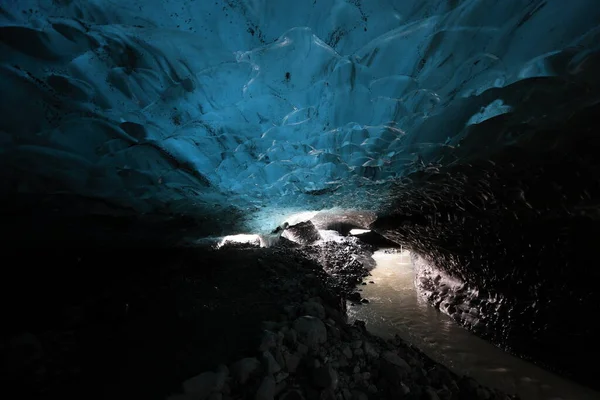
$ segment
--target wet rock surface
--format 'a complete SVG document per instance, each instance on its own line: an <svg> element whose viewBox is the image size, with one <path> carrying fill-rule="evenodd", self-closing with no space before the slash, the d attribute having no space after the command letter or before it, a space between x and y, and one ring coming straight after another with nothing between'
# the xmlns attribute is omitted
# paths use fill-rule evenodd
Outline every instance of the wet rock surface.
<svg viewBox="0 0 600 400"><path fill-rule="evenodd" d="M324 270L330 275L333 280L334 287L351 298L357 296L356 289L356 284L361 282L365 277L369 276L369 270L373 269L375 265L372 255L375 249L373 247L362 242L358 239L353 237L347 237L332 241L328 241L306 248L304 253L306 257L323 266Z"/></svg>
<svg viewBox="0 0 600 400"><path fill-rule="evenodd" d="M371 399L400 397L409 399L434 398L449 399L478 398L505 399L505 395L483 388L490 397L464 397L480 386L462 388L461 379L398 338L387 342L369 334L360 321L351 326L345 322L345 297L340 278L327 273L322 266L307 257L316 247L297 249L275 247L220 251L207 248L167 254L128 255L141 261L152 256L158 268L140 270L115 279L109 263L115 253L47 254L47 259L63 262L80 281L86 276L89 284L85 289L72 287L60 276L47 275L46 287L15 286L28 301L14 306L7 316L13 331L3 333L1 353L19 361L4 365L2 380L4 387L37 398L76 398L85 391L87 398L210 399ZM47 296L58 290L61 296ZM338 275L344 272L331 267ZM349 271L357 274L358 266Z"/></svg>

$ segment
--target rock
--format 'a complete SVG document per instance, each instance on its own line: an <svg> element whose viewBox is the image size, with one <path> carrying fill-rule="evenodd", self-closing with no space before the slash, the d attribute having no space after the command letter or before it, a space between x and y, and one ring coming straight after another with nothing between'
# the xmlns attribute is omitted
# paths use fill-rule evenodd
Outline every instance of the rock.
<svg viewBox="0 0 600 400"><path fill-rule="evenodd" d="M315 301L310 301L303 303L302 310L304 314L312 316L320 319L324 319L326 315L325 309L322 304L319 303Z"/></svg>
<svg viewBox="0 0 600 400"><path fill-rule="evenodd" d="M302 358L295 354L285 353L284 356L285 362L285 366L286 370L290 373L295 373L300 362L301 359Z"/></svg>
<svg viewBox="0 0 600 400"><path fill-rule="evenodd" d="M296 307L292 305L288 305L284 307L284 310L288 316L288 317L292 318L296 316Z"/></svg>
<svg viewBox="0 0 600 400"><path fill-rule="evenodd" d="M258 350L261 352L265 352L263 351L269 350L277 345L277 335L273 332L268 330L264 330L261 338L261 342Z"/></svg>
<svg viewBox="0 0 600 400"><path fill-rule="evenodd" d="M330 389L335 390L337 387L339 382L339 378L337 373L331 365L326 365L321 367L314 370L312 376L315 386L325 389Z"/></svg>
<svg viewBox="0 0 600 400"><path fill-rule="evenodd" d="M478 387L479 389L479 384L474 379L469 377L463 376L458 383L461 393L470 394L476 394Z"/></svg>
<svg viewBox="0 0 600 400"><path fill-rule="evenodd" d="M274 356L272 355L270 351L265 351L262 353L262 357L264 368L265 370L267 375L272 375L280 371L281 367L279 363L275 360Z"/></svg>
<svg viewBox="0 0 600 400"><path fill-rule="evenodd" d="M275 391L275 395L276 397L280 395L287 387L288 386L286 381L284 380L276 384Z"/></svg>
<svg viewBox="0 0 600 400"><path fill-rule="evenodd" d="M262 381L256 393L255 400L273 400L275 396L276 383L273 377L267 375Z"/></svg>
<svg viewBox="0 0 600 400"><path fill-rule="evenodd" d="M359 292L354 292L349 295L348 296L348 300L349 300L353 302L360 302L361 298L361 296Z"/></svg>
<svg viewBox="0 0 600 400"><path fill-rule="evenodd" d="M364 342L363 347L363 349L366 355L371 358L375 358L379 357L379 353L375 347L370 343L368 342Z"/></svg>
<svg viewBox="0 0 600 400"><path fill-rule="evenodd" d="M437 392L438 398L439 396L440 400L451 400L453 395L451 390L445 386L443 388L438 391Z"/></svg>
<svg viewBox="0 0 600 400"><path fill-rule="evenodd" d="M218 375L214 372L206 372L199 375L193 377L183 382L182 384L184 393L188 394L192 394L196 395L198 399L202 400L207 398L211 392L217 390L218 380Z"/></svg>
<svg viewBox="0 0 600 400"><path fill-rule="evenodd" d="M491 395L488 390L482 387L478 387L476 391L476 395L478 400L487 400L491 398Z"/></svg>
<svg viewBox="0 0 600 400"><path fill-rule="evenodd" d="M352 392L352 400L368 400L368 397L364 392L356 390Z"/></svg>
<svg viewBox="0 0 600 400"><path fill-rule="evenodd" d="M383 353L382 358L387 362L403 369L409 372L411 368L407 362L399 356L391 351L387 351Z"/></svg>
<svg viewBox="0 0 600 400"><path fill-rule="evenodd" d="M411 371L410 366L400 357L396 354L389 351L387 351L382 354L380 365L380 370L382 374L389 383L397 387L398 383L403 381L407 377Z"/></svg>
<svg viewBox="0 0 600 400"><path fill-rule="evenodd" d="M182 394L177 394L171 395L167 397L167 400L198 400L198 396L197 394L189 393L184 393Z"/></svg>
<svg viewBox="0 0 600 400"><path fill-rule="evenodd" d="M287 346L291 348L295 348L297 343L297 332L293 329L288 329L288 330L284 332L284 342Z"/></svg>
<svg viewBox="0 0 600 400"><path fill-rule="evenodd" d="M277 363L283 368L285 365L285 359L283 355L283 349L281 347L277 347L272 350L272 354L273 354Z"/></svg>
<svg viewBox="0 0 600 400"><path fill-rule="evenodd" d="M289 390L281 396L281 400L304 400L304 398L301 393L297 390Z"/></svg>
<svg viewBox="0 0 600 400"><path fill-rule="evenodd" d="M349 389L345 388L343 390L342 388L342 393L344 400L352 400L352 394Z"/></svg>
<svg viewBox="0 0 600 400"><path fill-rule="evenodd" d="M369 281L369 284L373 284L376 282L373 281Z"/></svg>
<svg viewBox="0 0 600 400"><path fill-rule="evenodd" d="M402 383L400 384L401 392L404 396L405 395L409 394L411 391L409 387L406 384Z"/></svg>
<svg viewBox="0 0 600 400"><path fill-rule="evenodd" d="M359 348L354 350L353 354L358 357L362 357L364 355L364 351L361 349Z"/></svg>
<svg viewBox="0 0 600 400"><path fill-rule="evenodd" d="M358 349L361 348L363 344L362 340L356 340L358 341L354 341L351 343L351 347L354 349Z"/></svg>
<svg viewBox="0 0 600 400"><path fill-rule="evenodd" d="M333 338L336 339L340 339L341 337L341 333L338 327L336 325L335 327L335 322L329 323L329 321L326 325L327 330L328 332L328 336Z"/></svg>
<svg viewBox="0 0 600 400"><path fill-rule="evenodd" d="M297 347L297 351L300 356L302 356L308 353L308 348L305 344L299 343Z"/></svg>
<svg viewBox="0 0 600 400"><path fill-rule="evenodd" d="M429 386L425 388L424 393L424 399L427 400L440 400L436 392L432 387Z"/></svg>
<svg viewBox="0 0 600 400"><path fill-rule="evenodd" d="M361 303L366 304L370 303L369 302L369 300L364 298L362 300L361 298Z"/></svg>
<svg viewBox="0 0 600 400"><path fill-rule="evenodd" d="M288 378L289 374L290 373L284 372L280 372L275 375L275 382L278 384L282 382L284 380Z"/></svg>
<svg viewBox="0 0 600 400"><path fill-rule="evenodd" d="M321 239L321 236L319 232L311 221L305 221L288 227L283 234L283 236L297 243L304 245L309 245Z"/></svg>
<svg viewBox="0 0 600 400"><path fill-rule="evenodd" d="M281 323L276 322L272 321L262 321L261 325L263 330L272 331L272 332L276 331L281 327Z"/></svg>
<svg viewBox="0 0 600 400"><path fill-rule="evenodd" d="M276 341L276 346L280 347L281 345L282 347L285 337L285 335L283 331L280 331L276 333L277 338ZM289 330L288 328L287 330Z"/></svg>
<svg viewBox="0 0 600 400"><path fill-rule="evenodd" d="M327 314L330 318L334 320L336 324L343 324L347 323L347 315L345 312L341 312L333 308L326 305L325 308ZM344 309L345 307L345 301L344 303Z"/></svg>
<svg viewBox="0 0 600 400"><path fill-rule="evenodd" d="M314 348L321 344L325 343L327 340L327 330L324 323L320 319L310 316L304 316L295 320L293 326L294 329L298 334L300 340L309 347Z"/></svg>
<svg viewBox="0 0 600 400"><path fill-rule="evenodd" d="M352 350L351 350L349 346L348 347L347 345L342 348L342 353L346 358L351 359L353 356Z"/></svg>
<svg viewBox="0 0 600 400"><path fill-rule="evenodd" d="M254 358L245 358L240 360L231 366L231 373L233 378L238 382L242 384L246 383L249 378L253 375L260 369L261 365L258 359Z"/></svg>

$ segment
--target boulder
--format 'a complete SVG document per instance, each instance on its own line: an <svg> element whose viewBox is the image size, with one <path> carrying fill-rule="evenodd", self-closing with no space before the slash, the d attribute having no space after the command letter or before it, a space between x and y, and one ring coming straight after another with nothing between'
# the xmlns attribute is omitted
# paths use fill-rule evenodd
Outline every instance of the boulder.
<svg viewBox="0 0 600 400"><path fill-rule="evenodd" d="M303 245L309 245L319 240L321 240L321 236L319 232L311 221L306 221L288 227L283 234L283 236L290 240Z"/></svg>
<svg viewBox="0 0 600 400"><path fill-rule="evenodd" d="M273 400L275 396L275 392L276 384L274 378L270 376L266 376L262 381L256 393L255 400Z"/></svg>
<svg viewBox="0 0 600 400"><path fill-rule="evenodd" d="M183 382L183 390L185 394L194 394L200 400L207 399L211 392L217 390L218 382L218 377L217 373L213 372L206 372L199 375L193 377Z"/></svg>
<svg viewBox="0 0 600 400"><path fill-rule="evenodd" d="M273 375L281 370L281 368L280 364L276 361L274 356L272 355L270 351L264 351L262 355L262 359L264 367L265 370L268 375Z"/></svg>
<svg viewBox="0 0 600 400"><path fill-rule="evenodd" d="M325 309L322 304L316 301L308 301L304 303L303 302L302 309L303 313L320 319L324 319L326 315Z"/></svg>
<svg viewBox="0 0 600 400"><path fill-rule="evenodd" d="M260 369L261 365L258 359L254 358L245 358L238 361L231 366L231 373L233 378L238 382L242 384L246 383L250 377L256 373Z"/></svg>
<svg viewBox="0 0 600 400"><path fill-rule="evenodd" d="M325 324L320 319L310 316L304 316L295 320L293 326L294 330L298 333L299 340L310 348L315 348L320 344L327 342L327 330Z"/></svg>
<svg viewBox="0 0 600 400"><path fill-rule="evenodd" d="M312 378L314 385L320 388L325 389L330 389L334 390L337 388L339 381L338 375L331 365L327 365L319 367L313 370Z"/></svg>

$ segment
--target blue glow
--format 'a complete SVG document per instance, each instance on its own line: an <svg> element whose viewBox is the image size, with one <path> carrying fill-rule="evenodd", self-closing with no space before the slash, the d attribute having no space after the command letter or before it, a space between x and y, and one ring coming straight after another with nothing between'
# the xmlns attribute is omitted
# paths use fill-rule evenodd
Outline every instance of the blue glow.
<svg viewBox="0 0 600 400"><path fill-rule="evenodd" d="M329 0L288 2L276 0L200 1L133 0L125 2L94 0L51 1L3 1L0 16L0 151L2 167L16 169L24 175L19 190L29 192L72 192L106 199L147 212L166 205L182 213L223 203L269 217L275 208L283 216L298 210L315 210L337 206L372 208L384 199L385 183L430 163L441 163L440 151L450 151L466 127L512 111L515 106L501 97L512 83L525 79L556 76L588 80L598 65L600 7L596 0L548 1ZM479 107L458 107L467 99ZM499 97L491 100L485 94L496 90ZM447 110L452 108L453 125L449 126ZM379 194L377 200L369 193L375 188Z"/></svg>

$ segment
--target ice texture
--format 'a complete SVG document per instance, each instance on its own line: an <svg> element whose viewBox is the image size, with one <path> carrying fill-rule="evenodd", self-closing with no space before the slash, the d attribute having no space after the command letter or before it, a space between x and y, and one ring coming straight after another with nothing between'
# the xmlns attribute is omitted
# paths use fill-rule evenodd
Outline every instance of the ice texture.
<svg viewBox="0 0 600 400"><path fill-rule="evenodd" d="M448 162L466 138L471 143L470 154L490 144L473 127L514 111L520 100L510 89L519 81L556 78L583 85L596 84L600 61L600 10L597 0L429 0L299 0L292 2L276 0L133 0L122 2L103 0L5 0L0 4L0 164L4 180L23 193L70 193L101 199L146 213L161 210L192 212L227 205L250 211L282 208L315 210L337 206L372 208L385 198L385 182ZM494 138L494 146L504 146L512 138Z"/></svg>

